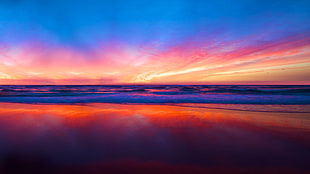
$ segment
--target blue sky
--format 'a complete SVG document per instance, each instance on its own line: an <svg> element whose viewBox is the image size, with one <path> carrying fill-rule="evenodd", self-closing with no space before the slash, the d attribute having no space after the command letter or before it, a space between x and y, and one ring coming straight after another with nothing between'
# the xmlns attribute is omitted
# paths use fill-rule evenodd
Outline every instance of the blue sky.
<svg viewBox="0 0 310 174"><path fill-rule="evenodd" d="M113 79L117 81L150 81L166 77L165 82L175 78L177 83L185 78L190 81L190 76L185 77L183 73L195 73L198 81L205 81L224 72L230 74L245 72L264 72L268 69L282 69L278 66L291 66L296 72L275 73L274 77L268 80L281 79L285 82L285 77L294 74L289 80L298 79L302 81L310 81L306 76L308 70L297 73L297 69L306 65L296 65L300 63L307 63L309 41L310 37L310 0L216 0L212 1L204 0L159 0L155 1L145 0L50 0L0 0L0 79L21 79L80 78ZM252 76L235 77L240 81L249 80ZM218 68L216 72L210 71L211 67ZM81 64L77 64L76 59L80 59ZM265 80L261 74L258 79ZM57 75L57 71L65 72ZM105 70L102 74L99 69ZM268 62L271 58L273 63ZM227 67L225 71L222 67Z"/></svg>

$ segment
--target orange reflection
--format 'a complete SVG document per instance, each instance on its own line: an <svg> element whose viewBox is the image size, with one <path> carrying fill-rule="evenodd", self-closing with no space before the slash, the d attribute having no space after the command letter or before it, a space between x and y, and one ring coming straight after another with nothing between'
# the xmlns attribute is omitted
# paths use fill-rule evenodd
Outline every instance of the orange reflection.
<svg viewBox="0 0 310 174"><path fill-rule="evenodd" d="M10 117L15 120L17 115L23 115L23 117L36 117L42 115L50 115L54 117L60 117L67 120L82 119L85 121L98 116L110 117L115 115L120 116L125 116L134 119L136 115L143 117L148 118L148 121L165 127L168 126L176 127L176 125L185 126L195 126L202 125L206 121L214 123L223 122L233 122L235 123L240 122L264 126L286 128L296 128L308 130L310 123L310 119L307 118L308 113L300 113L296 114L290 113L275 113L271 112L265 113L227 110L220 104L196 104L160 105L140 105L104 104L96 103L81 105L39 105L25 104L1 103L0 112L0 117ZM255 105L258 109L266 106ZM210 108L200 108L206 105ZM214 108L224 108L222 109L211 109ZM230 104L229 108L233 108ZM281 107L289 107L290 105ZM239 104L237 107L241 107Z"/></svg>
<svg viewBox="0 0 310 174"><path fill-rule="evenodd" d="M266 113L200 108L194 106L188 107L161 105L138 105L104 104L95 103L84 105L46 105L1 103L0 112L0 138L3 142L0 154L4 154L0 159L6 161L6 157L10 157L9 152L17 153L18 159L23 158L28 159L29 156L40 155L56 164L74 164L64 168L65 171L93 170L92 168L107 170L115 170L110 164L132 168L142 173L155 166L154 171L177 171L182 172L194 170L201 173L209 171L225 173L228 169L235 171L261 171L261 164L265 167L263 172L280 171L304 171L308 169L305 162L308 157L307 152L310 142L309 119L306 113Z"/></svg>

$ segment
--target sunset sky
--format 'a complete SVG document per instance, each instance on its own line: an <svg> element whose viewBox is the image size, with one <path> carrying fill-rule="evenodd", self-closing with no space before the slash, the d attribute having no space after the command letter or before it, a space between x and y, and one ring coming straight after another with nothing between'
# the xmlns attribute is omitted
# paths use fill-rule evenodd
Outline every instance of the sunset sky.
<svg viewBox="0 0 310 174"><path fill-rule="evenodd" d="M0 0L0 84L175 84L310 84L310 0L304 0L188 0L52 0Z"/></svg>

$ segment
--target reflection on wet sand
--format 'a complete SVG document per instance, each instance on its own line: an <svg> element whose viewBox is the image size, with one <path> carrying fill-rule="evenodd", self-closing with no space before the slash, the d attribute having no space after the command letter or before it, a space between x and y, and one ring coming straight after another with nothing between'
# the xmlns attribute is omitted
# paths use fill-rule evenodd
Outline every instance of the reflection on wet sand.
<svg viewBox="0 0 310 174"><path fill-rule="evenodd" d="M307 117L308 113L300 113L296 114L290 113L252 112L160 105L131 105L109 104L65 105L44 105L1 103L0 110L0 173L20 173L27 170L31 173L92 173L100 173L104 172L111 173L208 173L246 173L250 172L265 173L289 173L296 172L305 173L309 172L308 161L310 154L310 119Z"/></svg>

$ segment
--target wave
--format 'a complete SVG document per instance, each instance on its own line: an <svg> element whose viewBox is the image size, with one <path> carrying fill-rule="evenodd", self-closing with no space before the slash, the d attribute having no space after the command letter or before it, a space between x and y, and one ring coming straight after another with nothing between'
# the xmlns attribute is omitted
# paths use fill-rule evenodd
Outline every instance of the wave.
<svg viewBox="0 0 310 174"><path fill-rule="evenodd" d="M187 104L169 104L169 105L181 107L197 108L210 109L219 109L224 110L239 111L254 112L281 113L310 113L310 108L308 107L304 107L304 105L279 105L271 104L267 105L247 104L189 104L185 103Z"/></svg>
<svg viewBox="0 0 310 174"><path fill-rule="evenodd" d="M92 102L107 103L212 103L235 104L310 104L310 85L301 86L291 85L292 86L284 85L259 85L255 86L243 85L232 85L228 86L224 85L113 85L107 86L93 85L63 85L59 86L33 85L29 86L21 85L16 86L12 85L7 86L0 86L0 102L40 103L88 103Z"/></svg>
<svg viewBox="0 0 310 174"><path fill-rule="evenodd" d="M219 93L242 94L297 94L310 95L310 85L54 85L2 85L0 88L0 95L15 94L20 95L24 93L47 93L51 94L58 93L99 93L112 92L123 93L134 92L156 94L165 94L170 95L177 94L175 95L194 93L200 94L209 93Z"/></svg>

